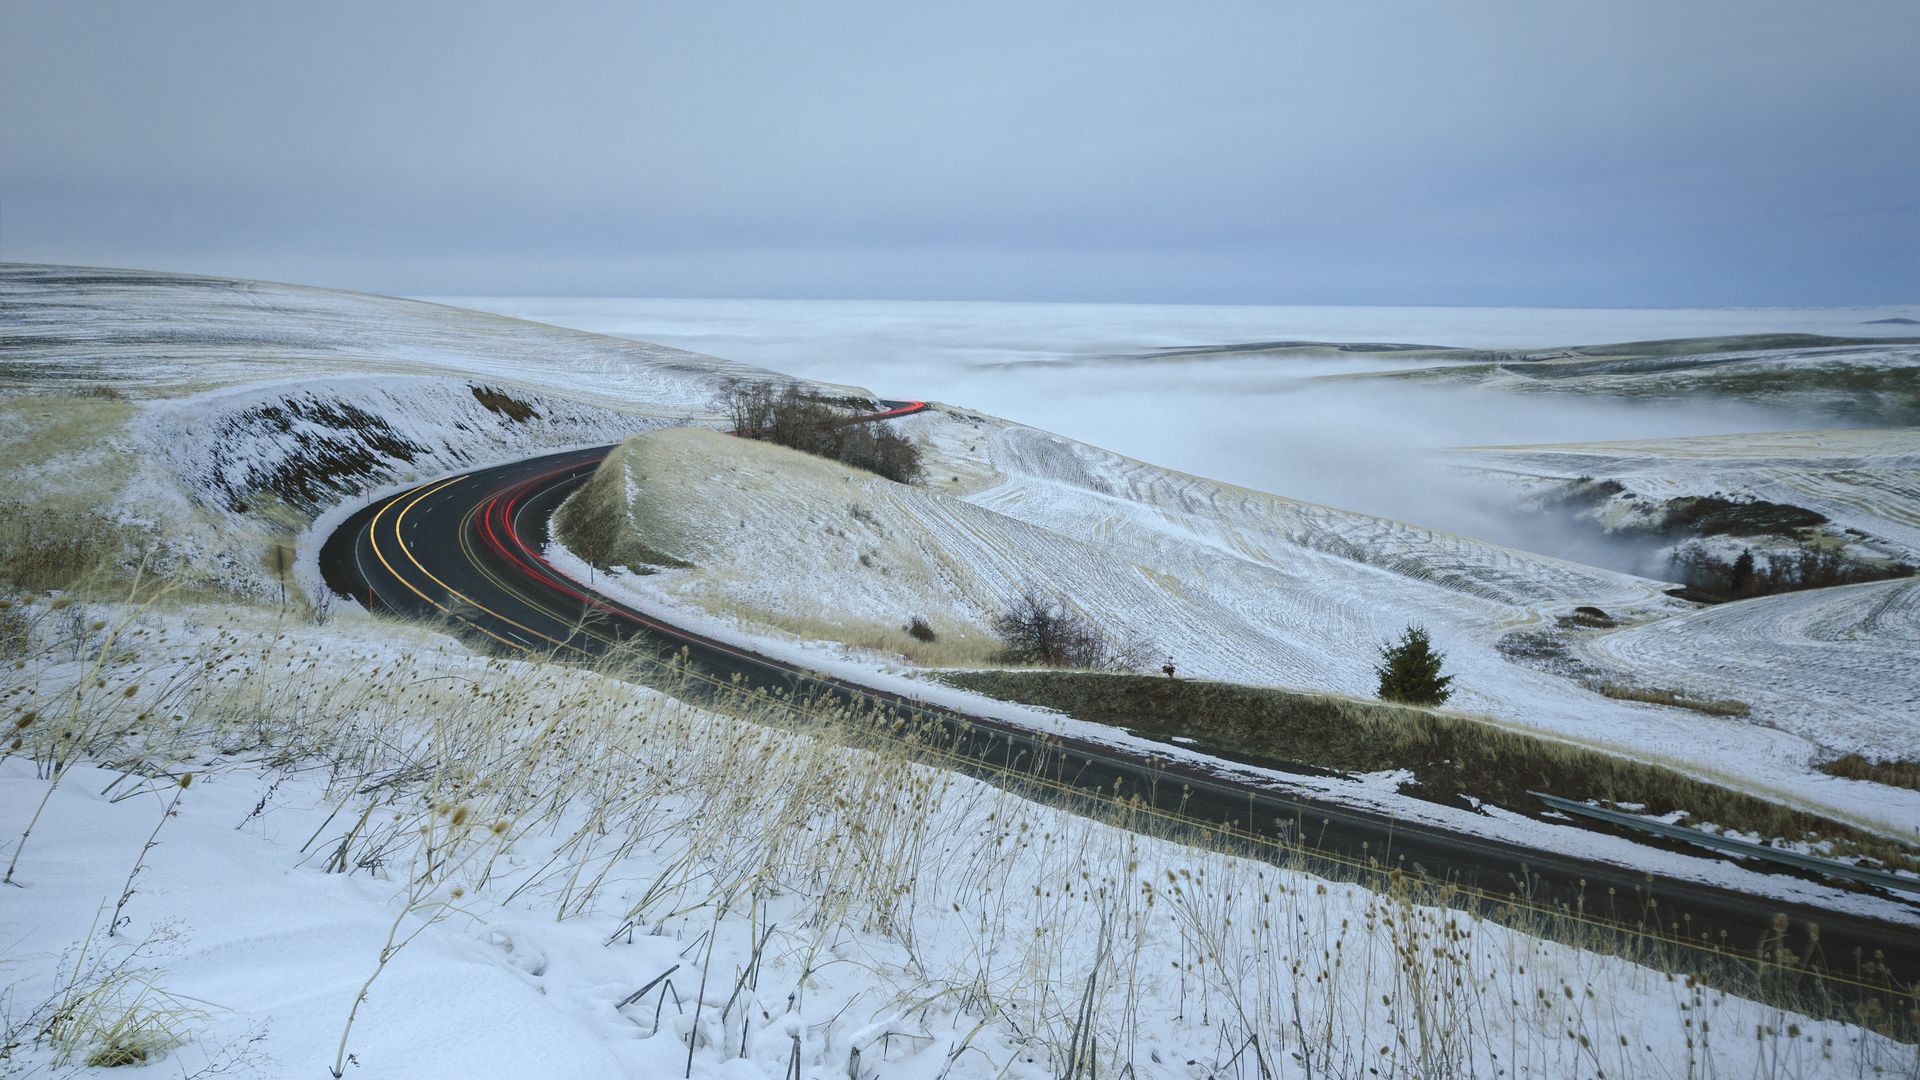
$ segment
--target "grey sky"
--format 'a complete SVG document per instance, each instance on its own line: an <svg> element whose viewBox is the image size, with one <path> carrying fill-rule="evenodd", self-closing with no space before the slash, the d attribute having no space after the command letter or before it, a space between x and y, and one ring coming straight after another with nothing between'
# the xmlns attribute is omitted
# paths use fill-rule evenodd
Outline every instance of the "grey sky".
<svg viewBox="0 0 1920 1080"><path fill-rule="evenodd" d="M958 298L1395 304L1720 305L1888 303L1920 300L1920 5L1911 0L1626 2L1006 3L318 3L0 0L0 258L192 269L409 293Z"/></svg>

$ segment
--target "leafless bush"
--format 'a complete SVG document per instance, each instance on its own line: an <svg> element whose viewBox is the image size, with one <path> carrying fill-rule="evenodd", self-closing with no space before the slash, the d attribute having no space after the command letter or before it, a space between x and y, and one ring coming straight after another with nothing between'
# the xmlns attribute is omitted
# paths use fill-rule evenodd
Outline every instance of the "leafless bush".
<svg viewBox="0 0 1920 1080"><path fill-rule="evenodd" d="M999 657L1001 662L1087 670L1128 671L1140 669L1151 649L1130 637L1117 642L1107 637L1080 613L1070 608L1062 599L1027 588L992 624L1005 646Z"/></svg>
<svg viewBox="0 0 1920 1080"><path fill-rule="evenodd" d="M330 588L322 586L313 592L309 602L309 614L316 626L325 626L331 619L335 611L337 600L336 596Z"/></svg>
<svg viewBox="0 0 1920 1080"><path fill-rule="evenodd" d="M926 619L920 616L913 616L905 630L909 636L921 642L931 643L937 640L937 634Z"/></svg>
<svg viewBox="0 0 1920 1080"><path fill-rule="evenodd" d="M851 409L812 390L790 384L777 388L768 381L728 383L719 397L737 435L778 444L867 470L901 483L917 482L924 474L920 450L911 440L880 424L863 423Z"/></svg>

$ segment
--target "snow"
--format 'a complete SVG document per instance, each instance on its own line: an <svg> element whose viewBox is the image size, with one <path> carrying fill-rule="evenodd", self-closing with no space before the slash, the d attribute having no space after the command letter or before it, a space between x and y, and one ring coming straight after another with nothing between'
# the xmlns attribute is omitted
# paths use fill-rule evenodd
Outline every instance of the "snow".
<svg viewBox="0 0 1920 1080"><path fill-rule="evenodd" d="M1920 562L1920 430L1910 429L1822 429L1664 439L1471 448L1449 455L1464 466L1511 478L1521 485L1582 476L1616 480L1643 499L1662 501L1681 496L1722 492L1812 509L1830 518L1837 529L1855 529L1896 557Z"/></svg>
<svg viewBox="0 0 1920 1080"><path fill-rule="evenodd" d="M356 618L315 628L236 608L90 609L107 626L74 651L55 641L0 677L0 705L11 715L79 699L79 728L130 731L95 763L75 764L51 786L40 742L0 762L0 821L23 825L46 800L7 894L8 1023L20 1025L11 1065L54 1072L55 1047L35 1035L75 973L121 965L180 1008L181 1043L151 1047L152 1067L179 1074L314 1075L331 1066L354 998L367 988L345 1043L349 1076L733 1077L833 1077L1050 1077L1062 1073L1091 973L1100 1072L1155 1078L1258 1074L1245 1049L1255 1033L1279 1077L1365 1060L1390 1077L1503 1066L1522 1075L1565 1076L1598 1060L1615 1076L1707 1069L1745 1076L1780 1055L1807 1078L1904 1065L1912 1051L1851 1028L1776 1012L1621 961L1553 945L1465 916L1170 843L1029 803L975 781L682 707L656 693L588 673L482 658L441 637ZM1432 960L1413 970L1395 960L1409 947ZM622 1002L666 972L674 985ZM379 961L394 929L404 944Z"/></svg>
<svg viewBox="0 0 1920 1080"><path fill-rule="evenodd" d="M113 394L93 410L102 426L81 429L41 419L18 433L48 443L8 477L16 498L84 505L85 512L139 529L163 569L196 588L265 598L277 590L265 553L305 522L340 502L355 502L368 490L540 452L615 442L629 433L710 414L715 393L730 378L779 376L721 359L412 301L261 282L14 264L0 267L0 329L19 343L7 352L7 398L20 401L82 389ZM518 418L486 407L483 392L497 392L532 409ZM307 477L314 486L311 500L287 507L282 489Z"/></svg>
<svg viewBox="0 0 1920 1080"><path fill-rule="evenodd" d="M1581 743L1781 798L1900 836L1920 817L1920 793L1834 780L1813 768L1863 722L1848 703L1844 667L1897 703L1920 673L1899 662L1900 639L1833 644L1829 696L1776 702L1757 692L1758 722L1608 698L1576 681L1516 664L1497 649L1500 638L1516 629L1546 627L1578 605L1596 605L1631 625L1675 617L1690 607L1663 596L1665 584L1554 560L1408 524L1290 500L1158 468L1032 429L942 408L905 425L930 451L928 487L898 485L785 451L687 431L653 434L616 460L646 511L643 536L697 567L616 579L639 604L680 622L692 613L721 614L750 637L855 641L882 664L915 653L901 629L916 614L963 642L990 641L990 621L1019 590L1037 582L1083 609L1100 625L1133 631L1191 676L1369 696L1374 688L1373 647L1415 622L1427 626L1457 677L1454 705L1530 733ZM1715 681L1682 679L1684 659L1734 647L1716 635L1666 666L1635 667L1630 656L1607 663L1640 685L1705 686ZM942 489L941 478L969 469L974 477ZM1778 664L1752 678L1789 682ZM1789 706L1798 712L1790 725L1776 717Z"/></svg>
<svg viewBox="0 0 1920 1080"><path fill-rule="evenodd" d="M926 678L922 667L838 641L803 639L742 620L737 612L711 613L676 599L659 575L593 570L580 556L554 540L544 554L554 568L637 609L715 640L734 644L796 666L971 715L988 717L1032 730L1187 763L1237 783L1260 785L1450 830L1579 856L1790 902L1847 911L1892 922L1920 922L1920 910L1908 898L1865 895L1793 877L1753 870L1702 852L1656 850L1629 839L1576 828L1561 828L1491 806L1469 811L1412 798L1398 789L1412 774L1397 770L1346 777L1309 776L1222 760L1182 745L1179 737L1166 744L1104 724L1078 720L1051 710L1003 701ZM1850 796L1865 801L1886 790L1820 774L1805 781L1811 788L1852 789ZM1491 718L1484 719L1537 737L1554 738L1553 732ZM1723 782L1740 780L1708 771L1707 775Z"/></svg>
<svg viewBox="0 0 1920 1080"><path fill-rule="evenodd" d="M1690 613L1672 619L1581 640L1578 647L1589 659L1663 685L1682 683L1751 703L1757 719L1835 749L1888 759L1912 756L1916 740L1915 721L1920 711L1920 579L1909 578L1756 598Z"/></svg>
<svg viewBox="0 0 1920 1080"><path fill-rule="evenodd" d="M1581 344L1791 331L1863 338L1914 336L1912 326L1874 323L1877 319L1920 316L1920 307L1681 309L1386 307L657 299L605 297L462 297L438 298L444 303L567 327L676 345L828 381L857 364L859 373L839 376L907 392L921 375L951 379L953 369L973 364L1003 365L1075 357L1143 354L1158 349L1274 341L1383 342L1489 349L1536 349Z"/></svg>
<svg viewBox="0 0 1920 1080"><path fill-rule="evenodd" d="M822 381L864 385L885 396L942 400L1170 468L1257 489L1516 545L1523 536L1492 506L1486 488L1432 462L1434 449L1467 445L1539 443L1772 431L1806 422L1804 410L1783 411L1709 395L1672 403L1643 396L1626 402L1592 394L1514 394L1494 385L1327 377L1435 364L1400 353L1231 351L1165 356L1156 350L1283 341L1406 343L1503 350L1709 335L1794 331L1869 338L1911 336L1912 326L1872 325L1874 319L1920 314L1912 305L1875 309L1608 310L1246 307L1173 305L632 300L611 298L465 298L458 303L564 325L705 351Z"/></svg>
<svg viewBox="0 0 1920 1080"><path fill-rule="evenodd" d="M0 671L0 709L42 715L25 737L84 720L97 744L54 788L33 748L0 759L0 852L21 862L4 902L5 1022L26 1024L23 1069L52 1064L27 1022L90 957L154 972L192 1031L153 1068L278 1075L321 1070L391 927L420 932L378 976L349 1040L355 1076L674 1076L696 1076L785 1077L797 1035L803 1076L862 1076L1057 1076L1086 981L1122 926L1129 974L1094 994L1103 1075L1124 1055L1139 1077L1255 1073L1237 1033L1259 1033L1282 1076L1300 1069L1282 1048L1383 1064L1385 1074L1504 1067L1531 1074L1755 1073L1776 1052L1801 1076L1912 1066L1911 1053L1857 1032L1698 993L1665 976L1481 924L1455 939L1440 912L1163 842L1029 804L973 781L688 709L658 694L590 674L479 658L453 642L346 610L319 629L251 604L274 587L262 553L297 536L304 554L367 493L477 465L606 441L706 414L725 380L771 373L707 356L421 303L224 279L8 266L0 271L0 327L9 337L7 401L24 422L0 439L12 499L88 510L164 539L171 565L201 590L146 611L33 601L38 650ZM1233 487L971 412L944 411L902 422L936 454L933 482L914 490L816 472L811 505L778 496L772 473L711 486L699 571L622 582L692 624L913 692L1101 739L1125 735L928 686L897 661L777 632L729 613L785 610L896 627L912 602L977 627L1019 583L1055 580L1106 620L1149 627L1188 672L1363 693L1372 644L1418 618L1450 654L1470 706L1511 725L1665 761L1887 828L1920 820L1913 794L1810 773L1824 748L1894 746L1910 680L1913 594L1865 590L1683 615L1651 582L1519 552L1442 530ZM812 370L914 398L955 372L980 387L1011 358L1052 361L1245 336L1416 337L1487 320L1455 342L1566 341L1583 318L1639 336L1749 328L1827 329L1896 312L1589 314L1332 312L1273 328L1269 313L953 309L925 353L919 308L881 330L899 345L885 379ZM1492 643L1576 603L1597 603L1637 624L1587 645L1595 661L1648 668L1772 640L1774 661L1706 677L1761 684L1755 716L1794 709L1793 724L1716 719L1606 699L1501 658ZM409 871L444 802L523 799L528 777L552 800L525 803L492 874L422 881ZM1899 906L1599 837L1589 851L1748 889L1900 918ZM1390 776L1320 779L1261 778L1538 844L1574 844L1552 825L1406 804ZM373 460L290 504L272 481L302 474L301 454L331 439ZM1394 927L1433 947L1475 997L1405 983ZM673 964L683 1012L660 992L622 1010L618 1002ZM384 423L393 446L315 416L349 408ZM1811 650L1822 656L1801 697L1778 668ZM1728 1040L1690 1041L1684 1020L1705 1014ZM1866 677L1881 680L1858 719L1839 715ZM532 406L530 420L486 408L483 390ZM893 575L851 572L868 549L895 560ZM134 867L125 927L101 937ZM1231 385L1254 360L1198 365ZM87 624L94 617L126 627L111 649ZM726 995L750 966L760 975L731 1010ZM754 873L756 903L719 887ZM1315 956L1366 956L1316 977ZM1032 398L1035 382L1014 378L993 393ZM1357 364L1308 359L1301 378ZM345 836L350 872L326 872ZM1604 1049L1589 1063L1567 1029Z"/></svg>

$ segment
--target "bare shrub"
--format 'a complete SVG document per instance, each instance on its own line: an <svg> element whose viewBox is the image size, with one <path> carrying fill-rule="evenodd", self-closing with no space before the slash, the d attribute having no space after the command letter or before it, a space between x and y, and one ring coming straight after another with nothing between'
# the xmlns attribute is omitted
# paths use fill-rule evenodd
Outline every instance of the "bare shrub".
<svg viewBox="0 0 1920 1080"><path fill-rule="evenodd" d="M719 397L736 435L781 445L867 470L900 483L914 483L925 475L920 450L911 440L880 424L865 423L846 403L827 398L815 391L791 384L777 388L768 381L729 382Z"/></svg>
<svg viewBox="0 0 1920 1080"><path fill-rule="evenodd" d="M1118 643L1108 638L1083 615L1069 607L1063 599L1028 588L993 623L993 629L1005 646L998 658L1003 663L1044 665L1050 667L1106 671L1132 671L1141 667L1149 650L1146 645L1129 638Z"/></svg>
<svg viewBox="0 0 1920 1080"><path fill-rule="evenodd" d="M908 635L918 641L926 643L931 643L937 640L937 634L925 618L917 615L912 617L906 629Z"/></svg>
<svg viewBox="0 0 1920 1080"><path fill-rule="evenodd" d="M332 589L323 585L314 591L309 601L309 614L316 626L324 626L331 620L336 608L337 598Z"/></svg>

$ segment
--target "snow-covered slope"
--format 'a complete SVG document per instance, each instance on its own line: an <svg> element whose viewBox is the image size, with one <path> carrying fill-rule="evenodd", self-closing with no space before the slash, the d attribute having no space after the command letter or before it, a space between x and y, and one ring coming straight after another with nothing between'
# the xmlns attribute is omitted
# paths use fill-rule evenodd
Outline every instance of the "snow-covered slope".
<svg viewBox="0 0 1920 1080"><path fill-rule="evenodd" d="M1593 662L1661 683L1697 686L1711 695L1737 698L1753 705L1755 719L1828 747L1888 759L1912 757L1920 745L1920 579L1908 578L1744 600L1577 642L1578 649Z"/></svg>
<svg viewBox="0 0 1920 1080"><path fill-rule="evenodd" d="M1557 350L1490 364L1435 367L1385 375L1357 375L1352 378L1409 378L1478 385L1507 392L1573 394L1668 402L1690 397L1709 404L1733 401L1774 409L1841 418L1848 422L1900 427L1920 422L1920 343L1911 338L1878 341L1773 335L1729 338L1717 344L1703 341L1661 341Z"/></svg>
<svg viewBox="0 0 1920 1080"><path fill-rule="evenodd" d="M728 378L779 376L712 357L419 302L293 286L182 275L9 264L0 270L0 403L10 421L0 437L0 459L9 463L9 497L36 505L63 504L85 529L81 514L137 535L159 567L199 589L260 594L275 588L269 555L323 509L386 485L561 447L612 442L639 430L708 413L716 391Z"/></svg>
<svg viewBox="0 0 1920 1080"><path fill-rule="evenodd" d="M1794 1015L1643 965L1534 937L1405 889L1386 895L1120 828L893 755L690 709L643 688L576 669L482 658L431 632L350 616L318 629L232 605L157 613L95 607L119 634L71 651L41 602L30 661L0 670L0 716L41 710L26 747L0 761L0 820L9 823L0 1066L9 1076L106 1075L89 1060L139 1075L574 1078L1037 1080L1075 1073L1163 1080L1208 1076L1355 1076L1582 1076L1761 1075L1784 1060L1800 1078L1907 1074L1913 1050L1857 1026ZM101 758L44 775L70 731L83 732Z"/></svg>
<svg viewBox="0 0 1920 1080"><path fill-rule="evenodd" d="M188 275L70 267L0 264L0 327L6 338L5 364L9 380L102 383L172 394L259 380L302 380L363 372L476 378L567 393L613 405L647 404L658 410L706 410L716 376L765 376L767 372L696 353L416 301L292 285Z"/></svg>
<svg viewBox="0 0 1920 1080"><path fill-rule="evenodd" d="M1059 437L974 414L945 410L903 422L931 451L931 483L911 489L817 472L804 490L777 478L694 471L699 454L676 466L687 483L665 503L693 529L716 530L691 571L661 574L642 584L670 601L742 613L750 623L886 647L912 615L934 617L954 661L978 660L992 616L1012 593L1032 585L1065 595L1103 624L1146 641L1191 674L1364 694L1372 690L1374 646L1414 621L1429 627L1458 677L1456 705L1551 733L1721 773L1879 824L1920 818L1920 796L1817 777L1810 765L1831 749L1860 745L1840 703L1822 713L1756 692L1753 722L1611 700L1559 676L1510 663L1496 645L1511 630L1547 627L1576 605L1595 605L1632 624L1678 612L1653 582L1171 472ZM366 488L570 445L609 441L705 411L726 379L767 373L695 354L410 301L219 279L43 267L0 269L0 323L9 425L0 440L12 500L81 508L75 526L127 528L156 544L158 564L205 588L266 595L274 589L277 552L327 507L353 503ZM1898 668L1883 674L1890 702L1918 675ZM1652 665L1633 681L1680 681L1685 672ZM1802 710L1787 724L1774 711Z"/></svg>
<svg viewBox="0 0 1920 1080"><path fill-rule="evenodd" d="M1909 561L1920 561L1920 428L1825 429L1667 439L1472 448L1450 455L1465 467L1512 479L1523 488L1584 476L1617 481L1641 499L1656 501L1720 491L1814 510L1831 519L1838 528L1855 530Z"/></svg>
<svg viewBox="0 0 1920 1080"><path fill-rule="evenodd" d="M1757 722L1608 698L1572 679L1512 662L1497 646L1516 629L1550 629L1576 606L1593 605L1630 624L1657 624L1690 608L1663 595L1662 583L1584 567L1402 523L1299 502L1164 470L1035 430L943 407L904 422L927 447L932 483L906 487L788 451L700 432L666 431L641 436L612 459L621 482L605 487L647 547L696 566L621 577L620 585L645 601L735 618L744 631L834 640L925 662L976 663L994 617L1025 588L1057 594L1115 635L1138 638L1192 676L1371 695L1375 646L1414 622L1428 627L1457 677L1455 705L1555 737L1577 740L1791 797L1882 828L1900 829L1920 813L1920 796L1826 778L1811 768L1832 746L1854 746L1844 701L1831 701L1791 727L1776 723L1772 698L1756 702ZM1622 681L1693 689L1683 670L1612 661ZM925 617L953 648L915 645L903 631L911 617ZM1896 686L1920 677L1892 671Z"/></svg>

